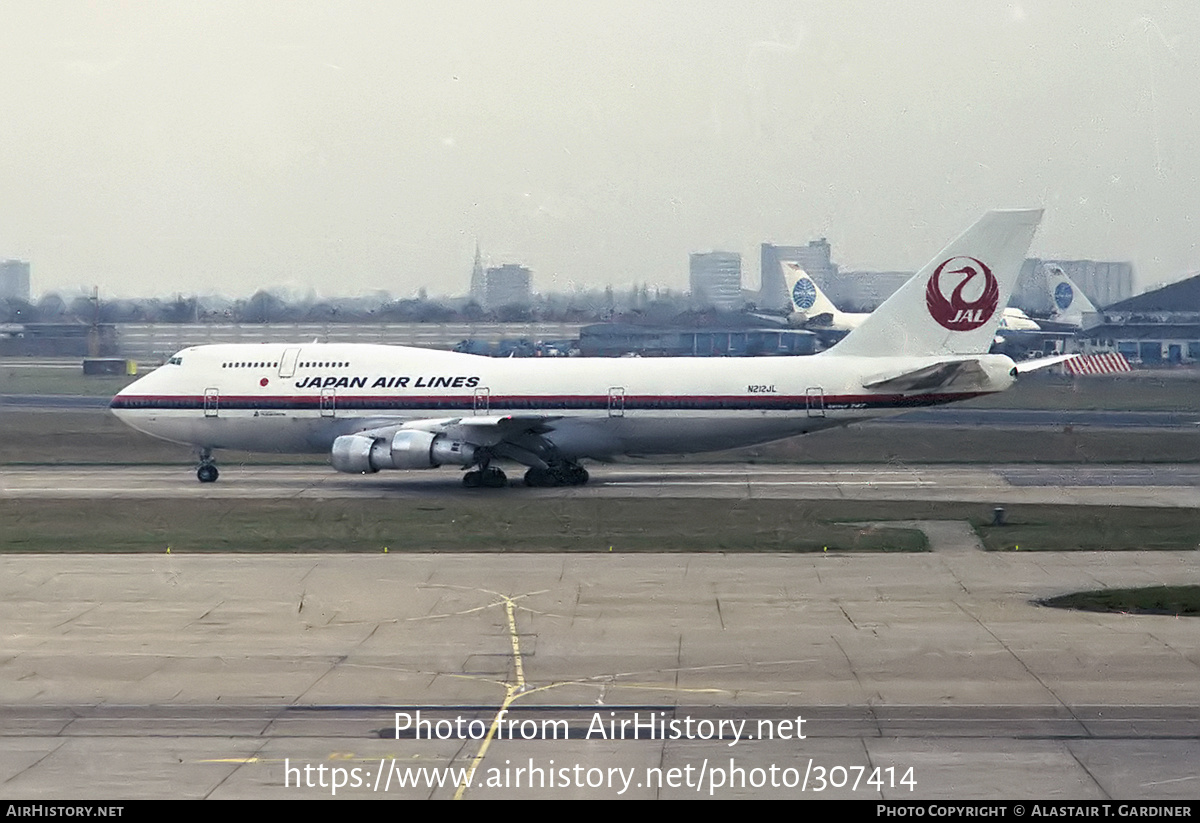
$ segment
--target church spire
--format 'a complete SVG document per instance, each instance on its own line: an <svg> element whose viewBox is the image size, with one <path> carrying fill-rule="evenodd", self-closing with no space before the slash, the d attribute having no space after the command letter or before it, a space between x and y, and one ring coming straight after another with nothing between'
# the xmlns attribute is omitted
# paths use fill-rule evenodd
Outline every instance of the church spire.
<svg viewBox="0 0 1200 823"><path fill-rule="evenodd" d="M470 298L477 303L482 304L484 297L484 271L482 267L480 245L476 238L474 262L471 278L470 287Z"/></svg>

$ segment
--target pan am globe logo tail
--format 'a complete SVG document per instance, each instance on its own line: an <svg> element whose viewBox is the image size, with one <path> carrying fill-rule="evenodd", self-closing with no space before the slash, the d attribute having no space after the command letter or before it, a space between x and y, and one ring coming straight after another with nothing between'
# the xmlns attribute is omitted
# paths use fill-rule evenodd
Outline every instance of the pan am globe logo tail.
<svg viewBox="0 0 1200 823"><path fill-rule="evenodd" d="M952 331L970 331L981 327L991 319L996 310L999 299L998 283L987 265L974 257L958 256L943 261L933 272L926 286L926 304L931 317L943 327ZM941 282L943 272L947 275L963 275L947 298ZM965 293L969 287L972 294L979 294L974 300L969 300Z"/></svg>
<svg viewBox="0 0 1200 823"><path fill-rule="evenodd" d="M816 301L816 293L814 285L811 281L806 278L801 278L795 284L792 291L792 299L799 310L806 310L812 307Z"/></svg>
<svg viewBox="0 0 1200 823"><path fill-rule="evenodd" d="M1071 286L1066 282L1060 282L1056 287L1054 293L1054 299L1059 310L1065 310L1071 305L1074 296Z"/></svg>

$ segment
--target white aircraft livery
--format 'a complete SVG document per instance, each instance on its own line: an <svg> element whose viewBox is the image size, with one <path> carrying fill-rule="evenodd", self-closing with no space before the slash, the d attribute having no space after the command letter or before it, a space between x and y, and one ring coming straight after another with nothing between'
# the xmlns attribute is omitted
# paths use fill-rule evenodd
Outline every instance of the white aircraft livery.
<svg viewBox="0 0 1200 823"><path fill-rule="evenodd" d="M871 313L850 313L839 310L817 285L810 275L794 262L782 260L781 265L792 303L793 312L796 317L804 322L815 321L817 325L822 325L837 331L849 331L860 326Z"/></svg>
<svg viewBox="0 0 1200 823"><path fill-rule="evenodd" d="M582 485L589 477L581 462L630 455L702 452L761 443L1002 390L1013 384L1018 369L1008 356L987 354L1001 309L1007 301L1042 214L1041 210L991 211L950 244L868 318L831 349L809 357L696 358L491 358L469 354L369 344L236 344L189 347L115 396L110 407L126 423L153 436L194 446L201 457L197 478L210 483L219 476L212 456L215 449L328 453L335 469L353 474L455 465L466 469L462 482L469 487L507 485L500 462L523 464L527 486ZM1022 371L1067 359L1056 357L1020 365Z"/></svg>
<svg viewBox="0 0 1200 823"><path fill-rule="evenodd" d="M1053 304L1052 320L1076 327L1082 327L1084 313L1096 313L1097 309L1086 296L1064 271L1060 265L1049 265L1045 267L1047 285Z"/></svg>

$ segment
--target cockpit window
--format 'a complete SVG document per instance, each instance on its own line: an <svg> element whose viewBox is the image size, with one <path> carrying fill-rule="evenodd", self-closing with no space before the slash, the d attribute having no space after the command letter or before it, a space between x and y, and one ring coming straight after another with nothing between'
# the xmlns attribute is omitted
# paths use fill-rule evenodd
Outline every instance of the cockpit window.
<svg viewBox="0 0 1200 823"><path fill-rule="evenodd" d="M168 364L173 365L182 365L182 358L178 356L174 356L176 357L172 357L168 360Z"/></svg>

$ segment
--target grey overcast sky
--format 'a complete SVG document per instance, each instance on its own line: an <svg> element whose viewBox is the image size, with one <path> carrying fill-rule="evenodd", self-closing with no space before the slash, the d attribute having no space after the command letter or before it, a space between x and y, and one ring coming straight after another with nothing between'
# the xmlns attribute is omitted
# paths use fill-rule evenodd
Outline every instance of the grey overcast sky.
<svg viewBox="0 0 1200 823"><path fill-rule="evenodd" d="M759 242L800 243L826 235L842 268L916 268L989 207L1047 207L1033 255L1131 260L1143 287L1200 270L1196 219L1200 193L1200 15L1196 2L850 0L607 0L603 2L200 2L59 2L0 0L0 256L31 260L35 293L96 285L111 296L218 292L237 297L277 285L341 296L385 288L396 295L466 293L476 237L489 263L527 264L538 291L639 283L686 289L688 252L715 249L741 251L745 285L757 288Z"/></svg>

